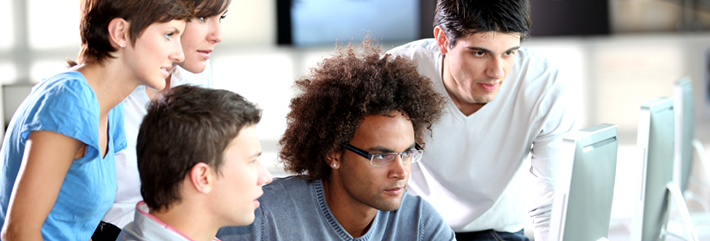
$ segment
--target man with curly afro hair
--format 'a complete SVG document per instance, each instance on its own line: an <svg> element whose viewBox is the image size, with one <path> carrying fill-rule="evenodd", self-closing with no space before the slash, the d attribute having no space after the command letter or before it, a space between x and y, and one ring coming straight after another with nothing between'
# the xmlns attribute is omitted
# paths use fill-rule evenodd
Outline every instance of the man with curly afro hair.
<svg viewBox="0 0 710 241"><path fill-rule="evenodd" d="M383 56L379 47L374 47L366 40L361 52L350 45L341 49L336 55L324 60L307 76L296 81L296 86L303 92L290 103L291 112L287 116L288 127L280 142L281 148L280 157L287 170L299 175L274 179L271 184L264 186L264 194L259 200L262 204L256 211L256 219L251 226L222 228L216 237L225 240L455 240L454 233L431 205L421 198L409 195L406 190L412 163L419 161L424 151L423 135L440 116L444 102L442 96L434 91L430 80L418 74L414 62L387 54Z"/></svg>

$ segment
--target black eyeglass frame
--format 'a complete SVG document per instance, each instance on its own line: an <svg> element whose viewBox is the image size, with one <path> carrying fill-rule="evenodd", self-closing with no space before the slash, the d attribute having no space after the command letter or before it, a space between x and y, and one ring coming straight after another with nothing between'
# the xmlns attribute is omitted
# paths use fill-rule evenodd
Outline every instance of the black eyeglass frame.
<svg viewBox="0 0 710 241"><path fill-rule="evenodd" d="M345 146L346 149L351 151L356 154L357 154L369 160L371 165L377 167L386 166L392 163L393 162L390 162L384 165L374 165L373 162L373 157L377 155L386 155L393 154L401 157L402 154L413 151L414 150L403 151L405 152L391 153L386 153L372 154L366 151L356 147L348 143ZM423 155L423 153L424 149L417 143L415 143L415 150L421 151L421 155ZM415 163L419 161L420 160L416 160L409 163Z"/></svg>

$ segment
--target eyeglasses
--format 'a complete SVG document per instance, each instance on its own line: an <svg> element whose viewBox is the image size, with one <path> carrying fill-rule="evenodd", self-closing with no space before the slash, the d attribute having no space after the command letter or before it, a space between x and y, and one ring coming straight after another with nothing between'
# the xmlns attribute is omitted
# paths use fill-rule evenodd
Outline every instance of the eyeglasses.
<svg viewBox="0 0 710 241"><path fill-rule="evenodd" d="M364 150L358 148L349 144L346 144L345 148L361 156L370 160L370 165L377 167L386 166L392 163L395 159L398 154L402 160L403 164L415 163L421 160L424 151L422 147L415 143L415 148L417 149L396 153L388 153L372 154Z"/></svg>

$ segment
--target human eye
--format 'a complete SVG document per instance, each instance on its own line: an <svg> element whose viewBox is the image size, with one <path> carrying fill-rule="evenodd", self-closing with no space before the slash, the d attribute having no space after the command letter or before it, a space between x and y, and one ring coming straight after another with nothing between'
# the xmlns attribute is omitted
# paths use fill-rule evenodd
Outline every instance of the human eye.
<svg viewBox="0 0 710 241"><path fill-rule="evenodd" d="M487 52L482 51L474 51L473 54L475 57L484 57L486 53Z"/></svg>
<svg viewBox="0 0 710 241"><path fill-rule="evenodd" d="M198 20L202 22L205 22L206 21L205 17L197 17Z"/></svg>
<svg viewBox="0 0 710 241"><path fill-rule="evenodd" d="M388 158L387 154L376 154L374 155L373 155L372 159L374 160L383 161L381 160L386 160Z"/></svg>
<svg viewBox="0 0 710 241"><path fill-rule="evenodd" d="M176 33L174 32L170 32L165 34L165 38L168 40L171 40L172 36Z"/></svg>
<svg viewBox="0 0 710 241"><path fill-rule="evenodd" d="M227 16L228 10L224 10L226 11L219 17L219 21L221 24L221 20L226 18Z"/></svg>
<svg viewBox="0 0 710 241"><path fill-rule="evenodd" d="M516 50L511 50L506 52L503 54L506 56L512 56L516 54Z"/></svg>
<svg viewBox="0 0 710 241"><path fill-rule="evenodd" d="M396 154L388 153L385 153L381 154L377 154L373 155L372 162L373 165L378 166L384 166L392 162L392 160L394 160Z"/></svg>

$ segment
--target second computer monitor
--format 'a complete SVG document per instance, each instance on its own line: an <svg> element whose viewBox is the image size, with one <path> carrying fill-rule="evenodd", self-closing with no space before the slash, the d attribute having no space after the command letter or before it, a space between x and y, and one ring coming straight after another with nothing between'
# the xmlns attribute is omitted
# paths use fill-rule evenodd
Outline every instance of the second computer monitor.
<svg viewBox="0 0 710 241"><path fill-rule="evenodd" d="M668 183L672 183L674 162L674 112L673 101L667 98L663 98L647 102L641 105L638 127L637 143L641 158L641 177L638 194L635 198L635 209L631 232L631 241L661 241L666 238L662 235L668 220L669 194L667 190Z"/></svg>
<svg viewBox="0 0 710 241"><path fill-rule="evenodd" d="M618 144L617 137L617 125L602 124L564 135L562 147L563 153L561 176L557 184L551 217L550 236L550 241L595 241L608 236L616 170Z"/></svg>
<svg viewBox="0 0 710 241"><path fill-rule="evenodd" d="M682 192L687 189L691 168L693 151L692 142L695 137L695 125L694 104L692 84L689 77L685 77L675 83L673 96L675 117L675 137L675 154L674 181L679 187Z"/></svg>

